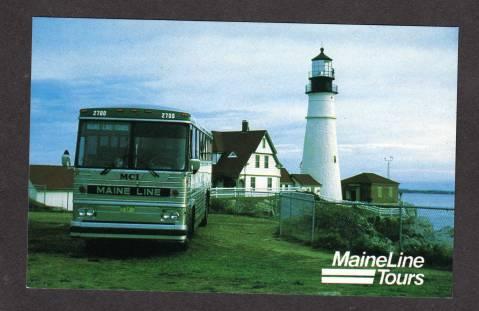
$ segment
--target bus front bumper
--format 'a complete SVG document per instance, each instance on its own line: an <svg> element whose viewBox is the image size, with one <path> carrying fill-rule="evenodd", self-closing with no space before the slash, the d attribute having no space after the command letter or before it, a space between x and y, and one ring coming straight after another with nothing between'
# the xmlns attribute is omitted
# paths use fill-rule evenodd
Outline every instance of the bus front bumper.
<svg viewBox="0 0 479 311"><path fill-rule="evenodd" d="M116 238L139 239L154 239L168 241L184 242L187 237L187 225L149 224L122 223L72 221L70 224L70 237L91 238Z"/></svg>

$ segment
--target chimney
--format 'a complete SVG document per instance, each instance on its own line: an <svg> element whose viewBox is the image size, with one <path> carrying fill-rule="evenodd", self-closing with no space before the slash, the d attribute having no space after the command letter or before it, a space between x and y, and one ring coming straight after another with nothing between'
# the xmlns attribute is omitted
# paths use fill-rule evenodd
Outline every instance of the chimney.
<svg viewBox="0 0 479 311"><path fill-rule="evenodd" d="M249 127L248 122L247 120L243 120L242 123L242 132L246 132L249 131Z"/></svg>

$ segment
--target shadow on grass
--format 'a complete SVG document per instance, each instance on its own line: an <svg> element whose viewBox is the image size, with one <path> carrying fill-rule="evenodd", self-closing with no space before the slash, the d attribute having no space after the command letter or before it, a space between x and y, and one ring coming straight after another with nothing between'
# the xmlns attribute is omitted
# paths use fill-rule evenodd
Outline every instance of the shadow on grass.
<svg viewBox="0 0 479 311"><path fill-rule="evenodd" d="M169 243L152 240L127 240L105 239L95 239L87 240L72 238L69 235L69 224L30 221L29 226L29 239L28 248L30 253L44 253L61 255L69 257L77 258L88 257L90 261L101 257L105 258L116 259L141 258L175 256L184 253L181 245L173 243Z"/></svg>
<svg viewBox="0 0 479 311"><path fill-rule="evenodd" d="M85 240L85 252L88 257L97 257L113 259L120 259L158 257L176 256L184 253L181 245L174 243L170 243L151 240L138 240L134 239L130 240L102 239Z"/></svg>

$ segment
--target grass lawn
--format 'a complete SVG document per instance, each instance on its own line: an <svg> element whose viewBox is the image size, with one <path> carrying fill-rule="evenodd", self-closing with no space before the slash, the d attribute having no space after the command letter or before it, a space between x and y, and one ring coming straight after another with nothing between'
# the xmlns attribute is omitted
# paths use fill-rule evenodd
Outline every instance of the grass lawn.
<svg viewBox="0 0 479 311"><path fill-rule="evenodd" d="M70 213L29 212L29 248L27 282L28 287L46 288L122 289L133 290L180 291L237 293L267 293L290 294L334 295L402 296L447 297L452 295L452 272L422 268L426 282L421 286L339 285L321 284L321 267L330 267L332 260L332 253L313 250L306 246L279 240L273 236L276 226L275 220L239 216L210 214L208 227L198 229L188 251L182 251L171 245L154 242L128 241L119 241L107 243L97 252L87 254L82 240L72 239L68 236L68 228L71 217Z"/></svg>

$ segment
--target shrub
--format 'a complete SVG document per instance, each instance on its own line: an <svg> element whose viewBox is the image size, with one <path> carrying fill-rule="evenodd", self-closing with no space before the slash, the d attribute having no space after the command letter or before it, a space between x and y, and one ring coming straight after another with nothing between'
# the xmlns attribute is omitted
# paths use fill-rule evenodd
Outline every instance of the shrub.
<svg viewBox="0 0 479 311"><path fill-rule="evenodd" d="M374 254L386 254L390 252L399 253L399 237L400 221L398 217L379 217L367 211L348 206L334 204L320 204L316 210L316 226L314 239L311 243L314 248L318 248L336 251L349 251L360 254L364 251ZM404 214L402 224L402 250L405 254L415 256L423 256L429 265L440 266L450 268L452 264L452 242L453 231L450 227L435 231L430 221L425 218L411 216ZM311 216L295 217L283 222L283 232L297 240L311 241L310 229L311 221Z"/></svg>
<svg viewBox="0 0 479 311"><path fill-rule="evenodd" d="M224 198L212 198L210 202L210 209L212 212L239 215L243 215L261 217L269 217L276 213L276 197L271 196L269 197L246 197Z"/></svg>

